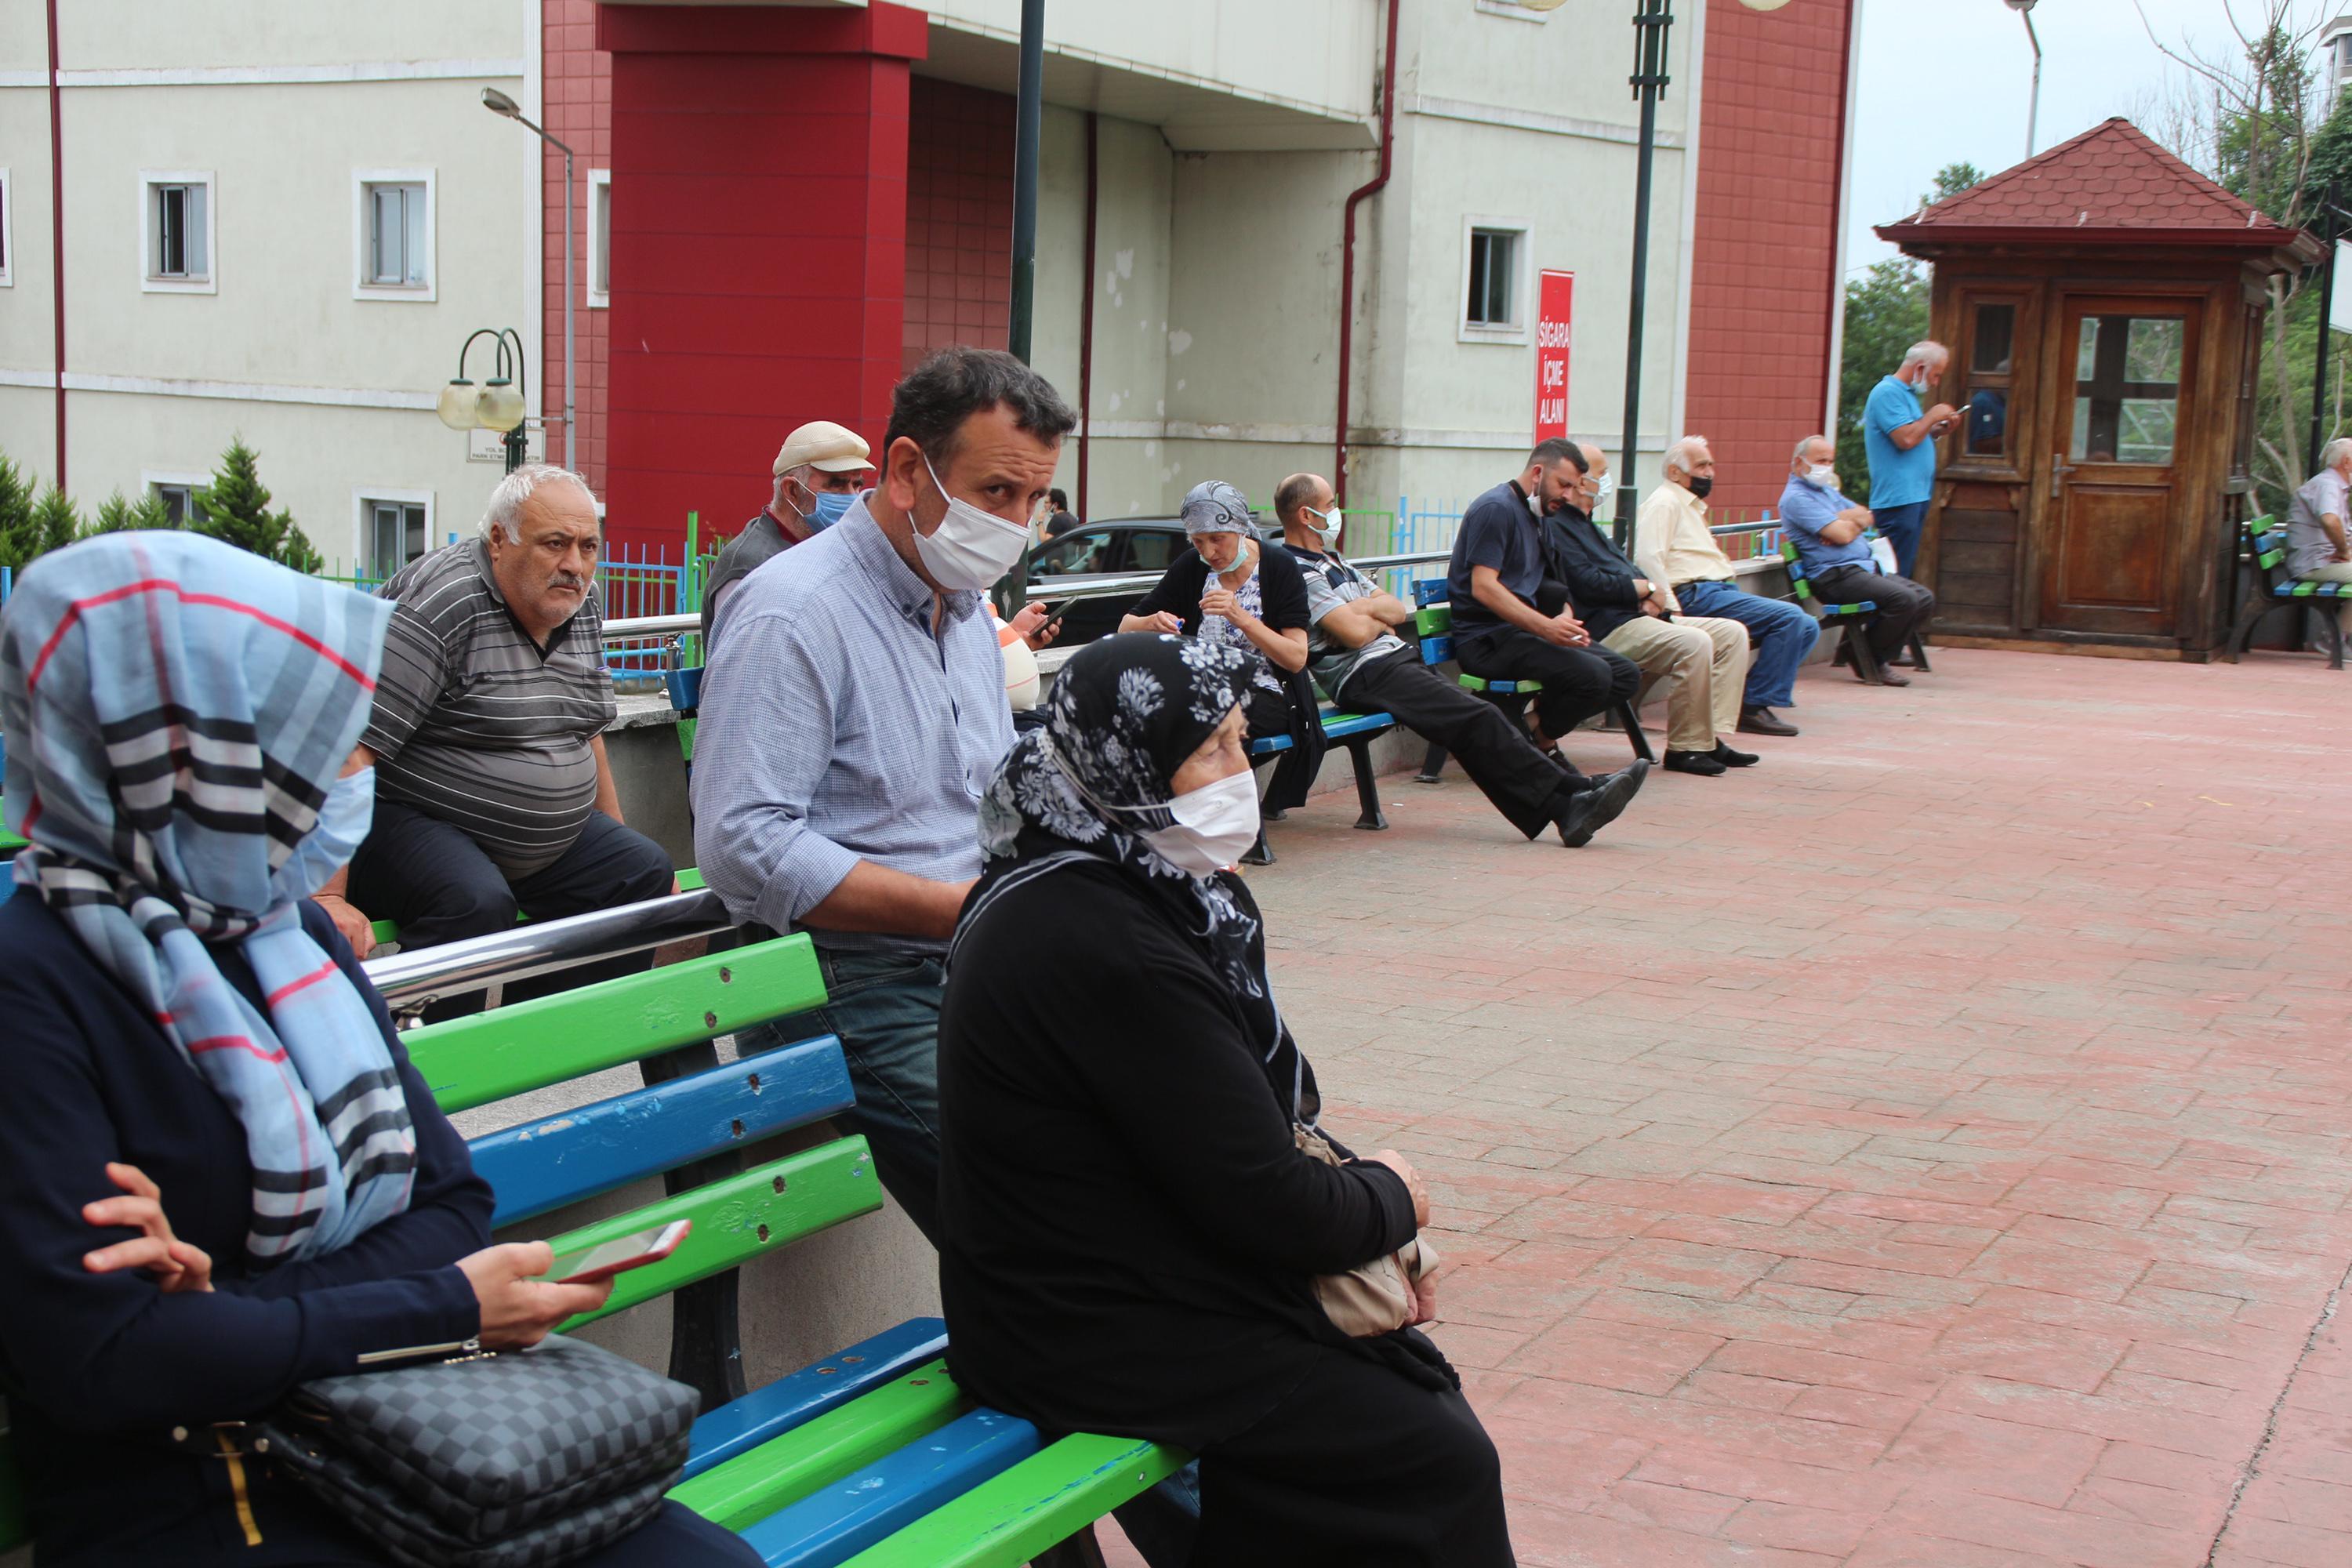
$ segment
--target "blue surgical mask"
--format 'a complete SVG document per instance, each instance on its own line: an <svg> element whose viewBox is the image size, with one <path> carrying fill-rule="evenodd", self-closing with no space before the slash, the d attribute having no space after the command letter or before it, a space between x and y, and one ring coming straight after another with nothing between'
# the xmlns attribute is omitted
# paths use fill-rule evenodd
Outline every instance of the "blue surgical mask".
<svg viewBox="0 0 2352 1568"><path fill-rule="evenodd" d="M807 518L812 527L820 531L828 528L842 519L858 498L855 493L836 492L818 492L814 499L814 511Z"/></svg>
<svg viewBox="0 0 2352 1568"><path fill-rule="evenodd" d="M370 832L375 798L376 770L369 766L338 779L328 790L312 830L300 840L272 879L277 887L291 899L308 898L350 861Z"/></svg>

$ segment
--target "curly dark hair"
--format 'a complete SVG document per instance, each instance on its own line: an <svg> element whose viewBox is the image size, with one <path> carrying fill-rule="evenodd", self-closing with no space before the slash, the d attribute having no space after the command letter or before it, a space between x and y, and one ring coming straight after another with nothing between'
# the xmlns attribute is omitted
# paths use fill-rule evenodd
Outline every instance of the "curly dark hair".
<svg viewBox="0 0 2352 1568"><path fill-rule="evenodd" d="M1002 405L1010 412L1018 430L1056 443L1075 427L1077 416L1045 378L1004 351L959 346L943 349L929 357L898 384L884 440L885 454L901 436L912 439L936 465L944 466L952 458L964 423L972 416Z"/></svg>

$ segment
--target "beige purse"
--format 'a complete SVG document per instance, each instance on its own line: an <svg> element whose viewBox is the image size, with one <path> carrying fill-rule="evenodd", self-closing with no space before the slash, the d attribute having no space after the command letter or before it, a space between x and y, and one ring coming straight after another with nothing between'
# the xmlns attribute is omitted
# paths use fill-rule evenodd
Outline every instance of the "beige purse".
<svg viewBox="0 0 2352 1568"><path fill-rule="evenodd" d="M1333 1325L1349 1337L1371 1337L1411 1325L1416 1310L1412 1282L1437 1267L1437 1250L1418 1236L1400 1251L1381 1257L1343 1274L1318 1276L1314 1282L1318 1301ZM1294 1122L1295 1147L1309 1157L1334 1167L1345 1163L1322 1133Z"/></svg>

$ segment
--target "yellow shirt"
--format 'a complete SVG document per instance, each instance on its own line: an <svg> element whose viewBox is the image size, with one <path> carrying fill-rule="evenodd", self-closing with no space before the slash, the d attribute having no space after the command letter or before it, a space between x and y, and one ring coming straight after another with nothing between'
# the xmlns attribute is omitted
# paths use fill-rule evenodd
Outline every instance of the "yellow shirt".
<svg viewBox="0 0 2352 1568"><path fill-rule="evenodd" d="M1705 503L1681 486L1664 481L1640 504L1635 521L1633 553L1637 568L1648 578L1670 585L1697 581L1731 581L1736 575L1733 565L1716 542L1708 526Z"/></svg>

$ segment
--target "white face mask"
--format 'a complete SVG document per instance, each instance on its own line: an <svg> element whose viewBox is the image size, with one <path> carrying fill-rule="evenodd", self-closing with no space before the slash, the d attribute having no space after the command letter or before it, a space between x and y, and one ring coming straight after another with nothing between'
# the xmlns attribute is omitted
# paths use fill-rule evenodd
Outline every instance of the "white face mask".
<svg viewBox="0 0 2352 1568"><path fill-rule="evenodd" d="M1255 775L1247 770L1174 797L1167 807L1175 818L1174 826L1139 834L1162 858L1192 876L1206 878L1235 863L1255 842L1260 827L1260 812Z"/></svg>
<svg viewBox="0 0 2352 1568"><path fill-rule="evenodd" d="M1303 507L1302 511L1311 521L1309 526L1318 536L1325 551L1335 548L1341 533L1343 520L1336 510L1328 512Z"/></svg>
<svg viewBox="0 0 2352 1568"><path fill-rule="evenodd" d="M1834 489L1837 477L1833 466L1826 464L1817 464L1810 466L1804 478L1808 483L1823 489Z"/></svg>
<svg viewBox="0 0 2352 1568"><path fill-rule="evenodd" d="M946 492L926 454L923 461L933 484L947 501L947 512L937 530L928 536L915 526L914 543L926 572L946 591L983 590L992 585L1020 557L1030 538L1025 523L1001 519Z"/></svg>

